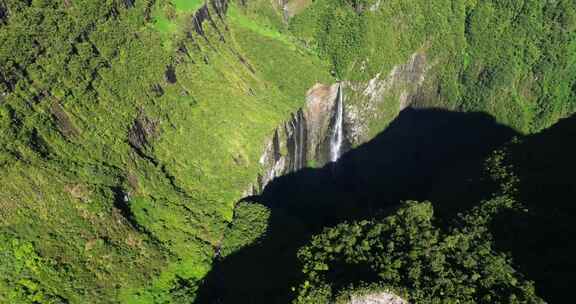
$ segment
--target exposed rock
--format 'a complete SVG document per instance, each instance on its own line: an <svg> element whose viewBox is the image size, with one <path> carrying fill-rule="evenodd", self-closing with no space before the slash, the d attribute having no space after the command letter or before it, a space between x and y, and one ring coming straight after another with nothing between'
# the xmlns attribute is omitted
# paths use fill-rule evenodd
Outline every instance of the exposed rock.
<svg viewBox="0 0 576 304"><path fill-rule="evenodd" d="M223 21L224 21L224 17L226 14L229 5L228 0L212 0L211 2L212 6L219 18Z"/></svg>
<svg viewBox="0 0 576 304"><path fill-rule="evenodd" d="M267 142L265 150L259 161L264 171L258 178L257 184L246 191L245 196L258 194L274 178L299 170L309 165L322 166L330 162L331 139L338 121L338 105L339 94L342 93L343 115L343 140L340 154L344 153L352 147L364 143L370 139L370 123L382 119L384 112L389 112L392 118L403 109L411 105L425 79L425 75L428 69L425 54L415 53L406 64L395 66L389 74L382 79L380 73L368 82L342 82L331 85L319 84L314 85L307 93L305 106L292 115L291 119L275 130L271 139ZM384 101L389 97L396 98L395 108L391 109L385 107Z"/></svg>
<svg viewBox="0 0 576 304"><path fill-rule="evenodd" d="M258 177L257 186L251 187L252 191L250 194L256 194L263 190L266 185L272 180L277 177L303 168L306 162L306 150L307 141L305 135L307 131L306 126L306 122L301 111L292 115L292 119L286 122L282 127L275 130L273 138L268 143L265 151L260 159L260 163L264 169L262 174Z"/></svg>
<svg viewBox="0 0 576 304"><path fill-rule="evenodd" d="M287 24L289 23L289 20L291 16L291 14L288 8L288 0L278 0L277 3L278 7L281 9L284 23Z"/></svg>
<svg viewBox="0 0 576 304"><path fill-rule="evenodd" d="M208 22L218 35L221 42L225 42L224 36L218 27L215 21L212 17L209 7L209 4L211 4L212 8L216 13L222 23L224 23L224 28L227 29L224 19L225 14L228 8L228 4L227 0L214 0L204 4L203 6L198 9L192 17L192 27L197 34L201 36L208 42L208 38L206 35L206 31L204 27L204 22Z"/></svg>
<svg viewBox="0 0 576 304"><path fill-rule="evenodd" d="M310 164L321 166L330 161L330 138L334 127L337 101L340 83L332 85L317 84L308 91L305 106L292 115L291 119L275 130L273 137L270 139L260 160L264 173L259 176L257 185L255 190L248 190L247 195L255 194L262 190L270 181L279 176L300 170Z"/></svg>
<svg viewBox="0 0 576 304"><path fill-rule="evenodd" d="M135 1L136 0L123 0L123 1L125 8L129 9L134 7Z"/></svg>
<svg viewBox="0 0 576 304"><path fill-rule="evenodd" d="M154 93L155 97L160 97L164 95L164 91L161 85L159 84L153 84L151 87L152 92Z"/></svg>
<svg viewBox="0 0 576 304"><path fill-rule="evenodd" d="M146 148L150 147L152 142L159 134L159 125L158 121L153 120L145 115L141 110L139 114L128 133L128 140L131 146L138 152L144 156Z"/></svg>
<svg viewBox="0 0 576 304"><path fill-rule="evenodd" d="M198 9L192 18L192 22L196 33L204 37L205 37L205 32L203 28L203 22L207 20L209 17L210 13L207 5L204 5Z"/></svg>
<svg viewBox="0 0 576 304"><path fill-rule="evenodd" d="M145 22L149 22L152 21L152 12L154 5L154 1L147 1L146 4L144 14L144 18Z"/></svg>
<svg viewBox="0 0 576 304"><path fill-rule="evenodd" d="M183 42L181 42L178 47L177 52L180 58L185 56L185 57L189 58L191 57L187 47L186 46Z"/></svg>
<svg viewBox="0 0 576 304"><path fill-rule="evenodd" d="M78 136L80 134L79 130L75 127L66 112L58 102L54 102L50 108L50 113L54 116L56 125L62 135L68 139Z"/></svg>
<svg viewBox="0 0 576 304"><path fill-rule="evenodd" d="M380 7L382 2L382 0L378 0L372 4L369 8L370 11L373 12L377 11Z"/></svg>
<svg viewBox="0 0 576 304"><path fill-rule="evenodd" d="M421 53L414 53L406 64L395 66L389 74L384 78L380 73L367 82L345 82L351 95L353 95L354 102L346 102L345 120L348 131L347 133L348 141L355 146L363 143L369 140L370 135L369 124L373 121L381 120L384 112L392 112L397 113L411 105L413 100L418 94L420 88L424 82L426 74L429 68L425 54ZM382 109L383 104L387 97L392 97L397 98L398 102L397 106L393 108Z"/></svg>
<svg viewBox="0 0 576 304"><path fill-rule="evenodd" d="M366 295L356 296L352 296L351 300L350 300L349 304L408 304L408 302L397 296L393 294L385 292L375 293Z"/></svg>
<svg viewBox="0 0 576 304"><path fill-rule="evenodd" d="M288 24L290 19L304 11L308 7L314 2L310 0L278 0L277 3L278 9L282 12L284 23Z"/></svg>
<svg viewBox="0 0 576 304"><path fill-rule="evenodd" d="M310 151L308 157L316 162L317 165L323 165L330 161L330 138L334 130L337 120L337 103L339 96L339 89L345 92L346 88L344 83L339 83L329 86L319 84L315 85L312 89L307 92L307 98L305 110L305 119L310 123L309 138ZM344 151L349 148L350 144L344 143Z"/></svg>
<svg viewBox="0 0 576 304"><path fill-rule="evenodd" d="M130 187L134 192L138 192L140 188L138 178L133 172L128 172L126 179L127 182Z"/></svg>
<svg viewBox="0 0 576 304"><path fill-rule="evenodd" d="M69 184L64 186L64 191L70 194L70 196L80 201L85 203L89 202L90 190L87 186L83 184L78 183L76 184Z"/></svg>
<svg viewBox="0 0 576 304"><path fill-rule="evenodd" d="M292 115L292 119L285 125L286 142L288 154L288 170L291 172L297 171L305 166L307 161L308 141L307 142L308 134L308 130L303 111L299 110L297 113Z"/></svg>
<svg viewBox="0 0 576 304"><path fill-rule="evenodd" d="M168 83L173 84L177 82L177 79L175 70L174 66L170 65L168 65L165 72L165 76L166 80Z"/></svg>

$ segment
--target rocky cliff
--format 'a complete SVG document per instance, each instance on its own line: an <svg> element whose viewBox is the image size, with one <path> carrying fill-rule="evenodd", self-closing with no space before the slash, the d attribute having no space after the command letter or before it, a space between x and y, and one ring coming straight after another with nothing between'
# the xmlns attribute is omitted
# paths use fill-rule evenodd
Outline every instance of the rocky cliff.
<svg viewBox="0 0 576 304"><path fill-rule="evenodd" d="M332 85L316 84L307 92L306 102L304 107L292 114L290 119L275 130L273 136L268 141L264 152L259 162L263 168L263 173L259 175L257 183L253 188L251 195L259 192L272 180L276 177L299 170L307 166L320 166L329 162L331 158L331 141L332 135L338 127L337 123L342 124L342 119L338 119L338 101L344 90L342 83L337 83ZM339 151L344 151L349 145L344 143L344 149Z"/></svg>
<svg viewBox="0 0 576 304"><path fill-rule="evenodd" d="M424 53L414 53L405 64L397 65L384 77L381 72L367 82L342 81L331 85L317 83L306 94L306 104L300 109L291 115L290 119L277 128L266 144L260 160L262 171L257 181L246 194L251 195L259 193L274 178L296 171L308 166L319 167L335 160L351 148L367 141L382 130L396 115L420 97L422 87L429 67ZM339 127L342 137L336 140ZM336 143L339 151L334 151Z"/></svg>
<svg viewBox="0 0 576 304"><path fill-rule="evenodd" d="M431 66L427 60L426 54L418 52L412 55L406 63L394 66L388 74L379 73L367 82L346 82L349 94L349 100L346 104L345 117L346 135L349 142L356 146L366 142L384 129L388 123L394 119L400 111L408 107L424 95L422 91L426 76Z"/></svg>

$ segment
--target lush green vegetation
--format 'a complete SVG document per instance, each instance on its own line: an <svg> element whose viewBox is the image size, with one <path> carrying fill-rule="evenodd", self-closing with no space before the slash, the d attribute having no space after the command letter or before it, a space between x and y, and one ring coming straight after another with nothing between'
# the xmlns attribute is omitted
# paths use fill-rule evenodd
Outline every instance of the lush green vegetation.
<svg viewBox="0 0 576 304"><path fill-rule="evenodd" d="M434 217L434 209L431 203L409 201L402 204L382 218L340 224L313 237L311 241L297 252L302 265L303 278L294 303L348 303L350 296L375 293L385 291L397 295L410 302L421 303L545 303L536 294L535 285L513 266L513 261L510 256L498 251L500 247L495 240L506 234L501 217L505 216L508 225L514 225L523 219L519 215L527 212L528 204L519 202L521 183L516 169L519 163L512 165L509 159L511 148L519 144L517 138L510 145L494 151L486 161L486 174L498 187L491 199L482 202L477 206L451 220L451 226L440 228L439 222ZM507 248L516 252L527 250L517 243L517 248ZM542 262L532 261L536 265Z"/></svg>
<svg viewBox="0 0 576 304"><path fill-rule="evenodd" d="M284 118L303 103L305 91L317 81L329 81L330 75L323 71L324 62L293 45L286 47L291 40L265 26L269 19L245 19L243 9L233 8L234 17L225 25L211 6L214 27L209 21L202 22L203 32L199 33L190 20L201 3L186 1L11 1L6 4L7 17L0 29L0 142L1 190L0 197L0 234L2 238L2 271L0 275L0 303L51 303L60 298L75 304L83 302L180 303L194 298L198 283L209 270L214 255L232 218L234 204L255 179L260 169L257 162L267 137ZM272 59L280 54L283 60L276 66ZM304 75L300 78L288 77L289 73ZM25 244L25 250L10 244Z"/></svg>
<svg viewBox="0 0 576 304"><path fill-rule="evenodd" d="M575 166L571 160L575 148L561 146L576 134L576 117L573 116L538 134L516 139L494 151L485 163L486 177L497 186L491 198L451 220L449 225L435 218L431 203L406 202L383 218L345 223L326 229L300 250L298 255L303 267L304 279L299 287L295 303L347 303L352 295L373 294L385 291L396 294L411 302L424 303L543 303L541 296L548 301L561 300L569 296L568 283L575 265L569 258L575 250L566 237L572 234L575 210L571 200L574 194L574 182L569 177Z"/></svg>
<svg viewBox="0 0 576 304"><path fill-rule="evenodd" d="M391 215L380 221L367 221L341 224L314 237L310 244L300 250L299 257L302 262L306 280L300 288L299 295L295 303L332 303L334 296L342 289L349 294L351 286L347 286L351 277L358 279L365 277L377 276L381 289L388 290L403 296L407 301L417 303L544 303L535 294L533 284L527 281L510 266L510 262L504 255L495 253L484 222L490 215L499 209L508 208L511 203L509 199L502 197L485 203L474 213L464 219L467 224L444 233L433 224L433 209L430 203L408 202Z"/></svg>
<svg viewBox="0 0 576 304"><path fill-rule="evenodd" d="M438 106L468 111L484 111L492 114L500 121L524 132L533 132L548 126L575 111L574 81L576 73L576 36L576 10L572 1L535 1L531 0L513 1L496 0L484 1L410 1L339 1L319 0L291 21L291 30L306 43L331 59L335 73L342 79L369 79L381 72L387 73L393 65L406 61L410 54L420 50L428 54L434 72L426 98Z"/></svg>
<svg viewBox="0 0 576 304"><path fill-rule="evenodd" d="M498 215L491 226L495 236L495 243L500 250L510 252L518 268L536 283L537 291L549 302L560 301L569 296L571 274L576 268L576 263L569 258L576 253L576 247L568 239L576 232L576 228L573 223L576 216L576 210L573 199L576 189L575 180L571 177L576 165L571 159L576 151L575 145L565 145L576 136L576 117L573 115L541 133L528 136L511 144L501 152L499 158L504 167L513 168L516 177L510 178L510 174L505 174L507 180L516 180L513 187L517 200L522 202L524 209Z"/></svg>
<svg viewBox="0 0 576 304"><path fill-rule="evenodd" d="M416 52L425 54L429 68L421 98L425 106L492 113L498 121L526 133L539 131L576 110L576 8L572 1L437 0L290 1L296 16L287 21L277 1L243 1L227 3L227 12L217 10L215 3L192 0L62 0L0 1L0 195L0 303L191 303L217 257L225 258L259 244L265 239L274 210L253 203L237 203L260 174L259 159L268 138L281 122L304 103L305 92L317 82L332 83L337 78L361 82L389 72ZM568 221L538 204L546 194L521 191L541 183L529 161L514 158L542 143L530 138L490 158L493 178L501 183L501 194L460 218L447 232L437 227L428 203L410 203L384 219L342 224L319 235L300 252L307 281L299 288L300 301L311 302L310 297L334 298L361 289L390 289L423 304L441 291L448 300L523 303L538 302L531 284L500 251L520 247L512 241L523 226L495 235L499 248L495 248L489 222L502 210L521 213L536 225ZM543 274L535 256L519 255L520 267L548 291L557 289ZM282 216L275 233L292 241L300 236L284 230L284 224L298 222L293 215ZM372 265L351 282L339 267ZM539 237L526 247L538 253L546 234L533 232ZM526 216L516 202L528 201L533 213ZM389 121L376 121L371 133L380 133ZM504 162L521 168L518 181ZM397 109L381 109L392 120Z"/></svg>
<svg viewBox="0 0 576 304"><path fill-rule="evenodd" d="M229 229L226 233L221 247L220 256L224 258L232 253L236 252L246 246L256 243L266 232L270 215L270 210L266 207L258 204L242 202L236 206L234 218Z"/></svg>

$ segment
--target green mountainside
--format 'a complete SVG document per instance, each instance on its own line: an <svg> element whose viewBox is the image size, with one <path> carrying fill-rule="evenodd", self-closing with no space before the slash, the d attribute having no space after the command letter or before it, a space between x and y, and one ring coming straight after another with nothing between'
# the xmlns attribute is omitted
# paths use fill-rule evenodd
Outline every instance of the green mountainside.
<svg viewBox="0 0 576 304"><path fill-rule="evenodd" d="M447 226L441 220L444 214L435 212L443 206L409 201L385 213L384 217L371 217L367 220L347 222L325 229L299 250L298 255L305 278L298 288L296 303L348 303L351 295L392 291L415 303L438 303L439 298L449 303L544 303L540 296L550 302L563 302L569 295L571 277L576 265L571 259L576 250L569 240L575 229L573 223L576 213L572 200L576 186L573 179L569 178L576 165L571 159L575 149L573 145L565 146L576 134L576 115L542 132L512 141L492 153L485 163L486 179L497 186L490 196L471 209L452 218Z"/></svg>
<svg viewBox="0 0 576 304"><path fill-rule="evenodd" d="M381 72L385 72L417 50L421 50L429 56L433 71L430 85L424 97L428 102L440 107L468 111L485 111L496 117L498 121L524 132L533 132L550 125L560 118L574 111L574 79L576 15L574 5L569 1L476 1L376 1L368 0L340 1L318 0L290 22L290 30L332 61L334 71L343 79L368 79Z"/></svg>
<svg viewBox="0 0 576 304"><path fill-rule="evenodd" d="M138 1L127 8L123 2L89 1L8 3L8 17L1 29L2 97L2 192L2 266L2 302L60 298L79 303L88 298L105 303L119 299L126 302L161 302L171 298L170 290L196 284L208 271L215 250L231 217L234 203L255 178L263 142L278 124L303 102L305 91L317 81L331 81L324 62L297 47L291 40L257 19L249 19L233 4L229 13L235 15L225 22L213 13L214 27L204 21L202 34L195 32L192 16L196 10L185 1L168 2Z"/></svg>
<svg viewBox="0 0 576 304"><path fill-rule="evenodd" d="M506 289L511 284L521 292L500 293L477 303L539 303L536 294L551 302L557 289L545 269L561 269L561 263L549 266L536 261L538 255L561 260L563 244L555 244L555 251L522 255L517 248L541 249L547 237L541 232L535 240L514 237L526 228L519 219L550 227L549 234L564 229L573 213L558 214L540 203L556 191L552 185L535 195L528 191L546 175L554 175L560 162L570 162L570 154L527 156L539 151L538 137L556 133L546 129L576 111L576 6L573 1L503 0L368 0L212 1L186 0L0 0L0 303L206 303L201 296L219 262L259 243L278 217L286 228L301 226L292 214L278 216L273 208L239 201L246 197L265 169L260 160L270 139L292 114L306 105L307 92L317 83L330 85L340 81L359 88L393 73L417 55L425 61L425 76L409 98L413 108L486 113L525 141L507 149L520 190L513 193L493 192L512 201L503 213L483 215L483 202L451 220L465 219L473 232L456 225L439 232L428 203L411 203L393 215L387 222L407 212L420 217L439 255L446 256L445 269L458 268L463 261L451 262L450 244L464 238L473 254L489 257L487 280L509 276L513 283L483 285ZM370 140L383 132L399 117L403 89L410 77L375 107L364 107L363 89L351 90L345 102L370 112L365 122ZM322 243L322 229L312 228L306 227L281 232L295 239L304 270L293 268L304 281L313 259L305 254ZM326 282L315 278L285 287L293 301L322 302L305 298L312 283L325 284L318 288L320 296L335 297L361 285L333 286L335 292L325 293ZM417 302L425 296L406 289L422 287L421 292L437 292L433 283L414 280L409 284L399 279L387 285ZM513 217L509 232L486 232L484 227L501 216ZM349 225L381 230L377 219ZM550 140L551 154L570 139ZM388 263L374 264L385 280ZM540 171L533 160L551 159L541 166L552 171ZM554 184L568 183L569 175L560 175ZM475 292L468 292L460 301L474 301ZM372 263L380 254L377 250L364 258ZM349 229L326 220L337 231ZM334 216L339 222L358 219ZM518 300L503 299L510 294L518 296ZM351 143L352 152L363 143ZM251 282L250 273L244 273L246 283ZM455 273L438 279L452 280ZM477 248L489 246L488 254ZM313 194L310 189L292 190ZM512 252L510 259L500 252Z"/></svg>

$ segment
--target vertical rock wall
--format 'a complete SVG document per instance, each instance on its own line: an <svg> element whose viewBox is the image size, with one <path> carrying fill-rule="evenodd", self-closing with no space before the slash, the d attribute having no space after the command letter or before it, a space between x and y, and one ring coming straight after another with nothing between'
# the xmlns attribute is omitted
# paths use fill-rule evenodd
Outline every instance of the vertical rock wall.
<svg viewBox="0 0 576 304"><path fill-rule="evenodd" d="M291 115L290 119L276 129L271 139L267 142L265 150L260 159L260 165L264 168L257 181L245 195L254 195L260 193L269 182L275 178L301 169L308 166L315 167L320 167L330 162L331 138L338 123L338 107L339 89L342 93L343 115L342 126L343 130L342 155L353 146L359 145L369 140L371 132L370 127L371 122L382 119L384 112L392 113L391 118L411 104L412 100L416 98L424 81L428 67L425 54L415 53L406 64L395 66L387 76L383 77L379 74L369 81L365 82L342 82L330 85L316 84L307 93L305 106ZM385 101L388 97L394 100L394 108L386 108Z"/></svg>
<svg viewBox="0 0 576 304"><path fill-rule="evenodd" d="M257 194L274 178L288 173L297 171L307 166L322 166L330 160L330 137L334 127L339 84L329 85L317 84L307 92L306 103L304 107L291 115L291 118L275 130L274 134L267 144L264 152L259 161L265 171L259 176L257 184L253 188L250 194Z"/></svg>
<svg viewBox="0 0 576 304"><path fill-rule="evenodd" d="M422 89L430 66L424 53L414 53L405 64L394 66L387 75L380 73L367 82L347 82L348 94L353 101L346 103L345 120L348 140L353 146L357 146L368 141L377 133L383 131L370 125L376 122L389 122L396 117L399 112L412 105L414 101L422 96Z"/></svg>

